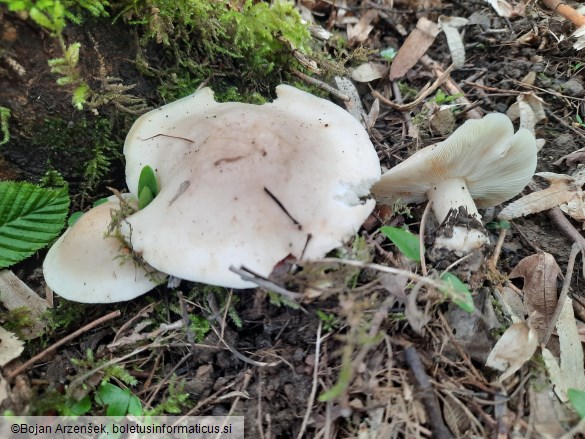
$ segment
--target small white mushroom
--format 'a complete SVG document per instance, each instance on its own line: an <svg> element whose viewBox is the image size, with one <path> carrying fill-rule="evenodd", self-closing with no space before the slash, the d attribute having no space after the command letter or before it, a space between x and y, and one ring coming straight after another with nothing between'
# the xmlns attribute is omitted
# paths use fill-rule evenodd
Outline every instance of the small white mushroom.
<svg viewBox="0 0 585 439"><path fill-rule="evenodd" d="M140 170L147 164L154 169L160 182L160 193L147 207L128 218L124 232L133 247L152 267L182 279L235 288L246 288L255 286L229 271L230 266L244 266L267 277L278 262L290 255L299 258L316 258L337 247L356 233L375 205L374 199L361 200L369 195L370 186L380 178L379 160L366 131L350 114L331 102L286 85L276 88L278 100L260 106L240 103L216 103L208 88L142 116L130 131L125 145L127 185L136 194Z"/></svg>
<svg viewBox="0 0 585 439"><path fill-rule="evenodd" d="M477 207L484 208L497 205L519 194L534 174L537 158L536 142L533 135L526 129L520 129L515 135L510 119L503 114L493 113L479 120L470 120L466 122L444 141L424 148L384 174L379 182L371 190L380 201L390 204L399 199L406 203L421 202L426 198L433 203L432 208L438 221L443 222L451 213L463 207L469 216L481 221ZM481 247L489 241L483 230L463 228L459 230L455 227L452 239L442 239L439 244L445 249L468 252Z"/></svg>
<svg viewBox="0 0 585 439"><path fill-rule="evenodd" d="M166 277L157 272L147 272L146 268L132 261L121 257L121 243L116 237L105 237L112 218L112 212L121 208L116 196L111 196L108 202L101 204L87 212L55 242L47 254L43 264L43 272L46 283L55 292L66 299L86 303L109 303L130 300L151 290Z"/></svg>

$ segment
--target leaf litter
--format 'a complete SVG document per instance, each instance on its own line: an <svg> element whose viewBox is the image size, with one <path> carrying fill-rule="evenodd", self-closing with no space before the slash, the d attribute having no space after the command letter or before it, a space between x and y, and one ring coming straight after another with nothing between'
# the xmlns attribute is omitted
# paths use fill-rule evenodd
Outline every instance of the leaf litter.
<svg viewBox="0 0 585 439"><path fill-rule="evenodd" d="M303 429L308 437L443 437L469 435L511 437L517 430L529 435L531 418L554 407L559 416L533 423L537 432L564 433L574 424L570 407L562 405L545 390L535 393L531 373L550 384L533 363L536 334L549 327L555 312L556 286L561 267L567 263L568 246L548 224L554 246L532 238L546 218L541 212L579 199L578 179L570 180L559 175L551 181L552 192L536 195L523 209L506 237L497 267L480 275L484 288L473 288L429 267L428 273L420 276L420 266L379 235L379 226L407 226L416 232L423 218L419 207L395 205L382 220L374 217L368 233L339 251L345 262L335 258L300 264L284 261L282 271L269 280L274 286L305 296L296 309L288 308L284 300L262 289L226 296L192 285L180 285L188 299L176 301L177 289L163 292L169 307L160 313L132 304L109 325L97 324L103 331L80 332L80 345L56 349L48 365L85 357L84 346L99 347L99 364L75 369L73 379L94 389L109 367L121 364L138 377L137 393L145 406L165 402L172 395L172 380L202 381L210 386L204 391L199 386L182 413L232 412L245 414L249 431L259 437L293 437L300 425L299 416L308 413ZM489 112L517 112L522 125L533 129L547 140L541 156L556 160L573 152L553 150L557 118L572 128L581 98L564 95L546 76L560 77L573 69L567 60L557 72L548 55L558 49L571 50L571 43L555 37L564 31L538 9L521 3L489 2L506 21L485 6L447 7L439 2L396 2L396 9L388 2L368 3L303 1L303 13L310 16L329 36L345 31L350 49L362 45L377 49L368 59L351 64L354 83L342 73L339 80L347 84L342 93L352 94L353 114L372 132L385 167L394 165L424 145L438 142L464 120ZM583 360L578 358L579 342L575 340L576 324L564 306L557 322L559 352L551 351L551 379L566 391L568 373L582 376ZM465 26L465 56L454 55L438 30L439 15L447 13L471 20L471 12L481 12L488 20ZM211 322L216 331L195 344L189 337L191 324L183 317L196 314ZM429 127L425 122L433 108L441 108L455 123ZM426 245L438 225L429 220L421 239ZM523 279L522 297L507 280L516 276ZM391 47L398 53L392 62L376 54ZM522 15L526 6L539 26L539 33ZM439 88L455 105L436 102ZM490 352L498 374L483 365ZM325 403L317 398L334 388L336 393ZM523 318L532 312L536 317L514 323L508 314ZM524 309L512 303L513 298L524 297ZM448 69L450 56L463 68ZM517 35L531 34L529 40L517 42ZM508 305L499 307L497 289ZM38 379L38 368L25 372ZM531 256L533 246L546 250ZM537 79L523 81L532 70ZM13 383L25 375L21 371L13 377ZM84 317L92 322L97 310ZM532 326L537 315L541 320L537 328ZM416 140L404 134L417 131Z"/></svg>

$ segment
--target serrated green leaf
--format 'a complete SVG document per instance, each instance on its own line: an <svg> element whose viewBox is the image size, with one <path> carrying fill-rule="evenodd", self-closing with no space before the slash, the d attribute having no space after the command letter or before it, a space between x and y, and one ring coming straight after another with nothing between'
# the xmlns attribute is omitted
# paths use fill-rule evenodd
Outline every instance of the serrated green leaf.
<svg viewBox="0 0 585 439"><path fill-rule="evenodd" d="M139 178L138 187L138 194L140 195L144 188L148 188L154 198L158 193L158 184L154 170L148 165L142 168Z"/></svg>
<svg viewBox="0 0 585 439"><path fill-rule="evenodd" d="M381 233L393 242L402 254L403 254L410 259L418 262L421 260L420 249L420 238L414 234L401 228L389 226L385 226L380 228Z"/></svg>
<svg viewBox="0 0 585 439"><path fill-rule="evenodd" d="M471 293L467 286L456 276L453 274L448 272L441 275L441 280L443 280L443 287L439 288L441 292L451 299L455 304L465 311L470 313L474 312L475 308Z"/></svg>
<svg viewBox="0 0 585 439"><path fill-rule="evenodd" d="M585 392L574 388L568 388L567 395L571 404L581 419L585 419Z"/></svg>
<svg viewBox="0 0 585 439"><path fill-rule="evenodd" d="M23 260L50 243L57 236L64 226L69 206L69 197L65 188L51 189L28 183L16 182L0 182L0 268L5 268Z"/></svg>

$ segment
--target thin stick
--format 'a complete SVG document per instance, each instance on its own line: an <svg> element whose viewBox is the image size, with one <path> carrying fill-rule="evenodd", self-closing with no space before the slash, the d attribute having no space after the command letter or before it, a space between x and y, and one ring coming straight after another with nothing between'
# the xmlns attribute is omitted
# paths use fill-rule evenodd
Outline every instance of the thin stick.
<svg viewBox="0 0 585 439"><path fill-rule="evenodd" d="M318 383L319 361L320 355L322 323L320 320L317 330L315 352L315 359L313 375L313 379L311 391L307 404L307 410L304 417L297 439L302 439L307 426L312 411L312 407L316 396Z"/></svg>
<svg viewBox="0 0 585 439"><path fill-rule="evenodd" d="M585 25L585 17L580 13L570 6L558 0L542 0L542 3L554 12L562 16L566 19L570 21L575 27L580 27Z"/></svg>
<svg viewBox="0 0 585 439"><path fill-rule="evenodd" d="M315 78L309 76L297 70L293 70L292 74L298 77L309 84L314 85L318 87L335 96L345 102L350 101L350 97L333 87Z"/></svg>
<svg viewBox="0 0 585 439"><path fill-rule="evenodd" d="M434 392L434 389L426 372L416 349L411 345L406 348L404 352L406 361L421 391L419 395L429 417L433 432L433 437L440 439L451 439L453 436L445 424L442 416L437 397Z"/></svg>
<svg viewBox="0 0 585 439"><path fill-rule="evenodd" d="M233 266L229 266L229 270L237 274L245 281L249 281L254 283L260 287L265 289L282 295L288 299L292 300L301 299L305 296L302 294L289 291L273 282L253 272L245 267L237 268Z"/></svg>
<svg viewBox="0 0 585 439"><path fill-rule="evenodd" d="M390 107L401 111L406 111L410 110L418 105L444 83L448 79L449 75L453 69L453 66L451 66L446 70L434 81L432 85L420 93L418 95L412 102L405 104L399 104L390 100L377 91L373 91L372 95L380 100L381 102Z"/></svg>
<svg viewBox="0 0 585 439"><path fill-rule="evenodd" d="M572 247L567 266L567 270L562 288L555 311L548 324L547 330L542 340L541 345L546 346L554 329L566 299L570 287L575 261L577 256L583 249L579 243L574 243Z"/></svg>
<svg viewBox="0 0 585 439"><path fill-rule="evenodd" d="M6 380L10 380L20 374L50 353L54 351L61 346L76 338L82 334L100 325L105 322L116 318L120 316L121 312L118 310L101 317L70 334L31 358L6 376Z"/></svg>
<svg viewBox="0 0 585 439"><path fill-rule="evenodd" d="M501 229L498 238L490 264L495 268L497 263L498 262L502 247L505 240L506 233L506 229Z"/></svg>
<svg viewBox="0 0 585 439"><path fill-rule="evenodd" d="M424 237L426 225L427 218L432 205L432 201L429 201L426 206L421 219L420 231L419 232L420 237L419 242L419 252L421 260L421 271L423 276L427 276L428 272L427 271L424 244Z"/></svg>

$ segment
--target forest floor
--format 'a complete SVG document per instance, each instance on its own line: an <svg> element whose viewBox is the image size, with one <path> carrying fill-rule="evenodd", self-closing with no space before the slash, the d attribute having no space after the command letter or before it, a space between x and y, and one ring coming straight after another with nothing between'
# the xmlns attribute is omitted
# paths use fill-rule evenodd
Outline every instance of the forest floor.
<svg viewBox="0 0 585 439"><path fill-rule="evenodd" d="M382 272L384 266L425 274L420 265L409 260L378 231L382 225L406 226L416 234L425 222L425 242L431 242L438 223L430 216L423 221L425 205L377 207L359 234L341 253L362 267L305 264L282 285L305 296L298 304L290 303L263 289L229 290L184 282L177 288L162 287L129 302L99 305L71 303L47 292L42 275L44 251L11 268L20 280L53 305L44 333L30 336L22 355L3 369L3 409L19 414L73 413L82 400L88 414L103 414L105 409L97 397L104 382L112 383L125 397L137 397L143 410L176 414L245 416L247 438L530 437L571 437L582 424L566 393L583 375L583 354L579 344L569 349L555 330L547 345L554 358L561 358L561 371L553 375L541 349L525 351L530 339L561 320L580 336L585 318L585 296L580 257L571 253L585 222L579 176L569 178L585 160L585 94L582 53L573 48L572 23L533 2L504 18L484 1L299 1L304 19L344 40L345 50L368 48L367 57L348 61L345 76L352 77L369 122L368 130L385 169L393 167L422 147L442 141L467 119L495 112L506 113L519 99L547 117L535 125L535 138L544 140L536 171L558 174L547 178L554 184L567 175L569 196L551 204L541 199L502 232L503 246L495 247L501 231L489 228L491 244L483 266L468 276L477 313L468 313L431 288L407 285L405 279ZM32 22L0 5L0 106L10 109L8 142L0 147L0 180L39 181L50 168L58 171L69 184L73 211L87 209L94 200L110 195L106 187L125 188L122 149L126 133L141 110L117 99L78 111L71 103L71 89L58 85L47 61L62 56L55 38ZM153 65L165 59L157 44L141 45L139 31L120 20L90 18L83 26L68 25L63 38L81 43L80 68L95 89L114 80L134 87L127 92L151 109L164 103L159 92L163 79L142 74L138 59ZM463 64L442 77L453 61L445 33L434 28L441 16L467 18L467 24L459 29L465 51ZM516 320L508 340L506 361L519 366L507 379L485 363L497 340ZM556 313L557 297L574 266L569 292L577 320ZM81 328L80 335L43 354L33 365L25 362ZM501 205L483 212L485 224L497 226ZM536 176L524 195L548 185ZM430 34L414 30L426 21L432 23ZM522 320L536 311L541 326ZM15 312L4 312L2 321L14 324ZM98 179L87 169L88 162L101 169ZM426 96L418 94L431 83L437 88ZM428 260L429 275L442 264ZM412 51L398 52L409 37ZM574 200L574 210L555 208ZM106 315L108 320L94 327L89 325ZM333 78L313 76L334 86ZM416 51L423 44L429 45L425 55ZM569 372L569 362L581 367Z"/></svg>

